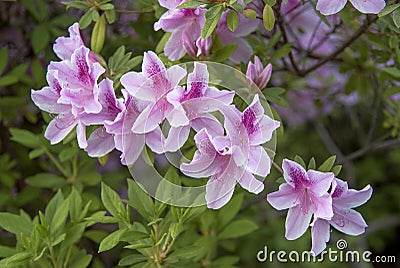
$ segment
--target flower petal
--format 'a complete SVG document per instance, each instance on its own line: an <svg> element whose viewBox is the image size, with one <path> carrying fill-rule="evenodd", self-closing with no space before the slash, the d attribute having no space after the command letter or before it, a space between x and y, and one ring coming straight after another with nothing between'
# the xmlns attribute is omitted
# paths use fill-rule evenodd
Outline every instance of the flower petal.
<svg viewBox="0 0 400 268"><path fill-rule="evenodd" d="M59 142L65 138L76 125L78 120L70 113L66 113L68 114L61 114L59 115L50 122L44 134L45 138L49 140L51 144L55 144Z"/></svg>
<svg viewBox="0 0 400 268"><path fill-rule="evenodd" d="M114 138L114 136L106 132L104 128L100 127L93 131L88 140L88 145L85 149L85 150L91 158L92 157L100 157L105 155L112 151L115 147Z"/></svg>
<svg viewBox="0 0 400 268"><path fill-rule="evenodd" d="M146 143L149 147L154 153L161 154L165 152L164 144L165 142L165 138L159 126L156 129L150 132L145 135Z"/></svg>
<svg viewBox="0 0 400 268"><path fill-rule="evenodd" d="M309 189L317 196L321 196L328 192L329 189L334 178L334 174L331 172L323 172L312 170L308 170L307 173L310 183L311 188Z"/></svg>
<svg viewBox="0 0 400 268"><path fill-rule="evenodd" d="M295 188L296 187L303 186L303 184L307 184L309 183L309 179L307 173L303 167L299 164L293 161L286 159L283 160L282 168L284 172L284 178L288 184L289 184Z"/></svg>
<svg viewBox="0 0 400 268"><path fill-rule="evenodd" d="M279 190L271 193L267 195L267 200L271 205L273 207L278 210L281 210L290 208L295 206L299 204L298 195L295 190L292 186L286 183L284 183L279 186Z"/></svg>
<svg viewBox="0 0 400 268"><path fill-rule="evenodd" d="M260 176L265 177L270 173L271 165L271 161L268 155L265 150L262 146L251 146L249 156L248 163L246 167L247 170L252 173Z"/></svg>
<svg viewBox="0 0 400 268"><path fill-rule="evenodd" d="M224 170L212 176L208 181L206 187L206 197L207 207L213 209L218 209L225 205L232 197L237 180L237 176L241 176L239 170L231 160L230 162Z"/></svg>
<svg viewBox="0 0 400 268"><path fill-rule="evenodd" d="M86 130L86 126L80 121L78 121L76 129L76 133L79 147L82 149L86 148L88 144L87 145Z"/></svg>
<svg viewBox="0 0 400 268"><path fill-rule="evenodd" d="M62 60L70 60L73 53L77 48L83 45L84 45L81 37L79 27L79 23L75 23L68 28L69 33L69 37L61 37L57 38L54 45L53 44L53 49L56 55Z"/></svg>
<svg viewBox="0 0 400 268"><path fill-rule="evenodd" d="M174 152L178 150L184 145L187 140L189 136L190 131L190 127L188 126L182 126L180 127L172 127L170 128L168 136L165 141L165 151L168 152Z"/></svg>
<svg viewBox="0 0 400 268"><path fill-rule="evenodd" d="M154 130L165 118L167 114L169 114L173 107L170 103L168 103L166 99L161 99L154 104L147 107L140 113L132 127L132 132L139 134L147 133Z"/></svg>
<svg viewBox="0 0 400 268"><path fill-rule="evenodd" d="M358 191L353 189L349 189L344 195L339 198L333 198L335 206L339 206L343 208L352 208L360 206L369 200L372 194L373 190L371 186L367 184L367 186L363 188L364 189Z"/></svg>
<svg viewBox="0 0 400 268"><path fill-rule="evenodd" d="M330 220L333 216L332 200L331 196L327 193L326 194L319 197L314 197L312 198L313 204L317 207L314 207L314 209L315 217Z"/></svg>
<svg viewBox="0 0 400 268"><path fill-rule="evenodd" d="M241 178L240 177L239 183L241 186L243 188L252 193L257 194L258 194L263 191L264 187L264 183L261 181L257 179L250 173L249 172L245 172Z"/></svg>
<svg viewBox="0 0 400 268"><path fill-rule="evenodd" d="M145 136L142 134L124 134L120 135L116 135L115 138L115 144L120 144L123 146L120 148L116 148L122 152L121 157L121 163L128 166L133 165L141 154L145 144Z"/></svg>
<svg viewBox="0 0 400 268"><path fill-rule="evenodd" d="M334 215L330 223L334 228L346 234L351 235L359 235L365 232L365 228L368 226L360 213L352 209L351 209L344 211L336 209L334 211Z"/></svg>
<svg viewBox="0 0 400 268"><path fill-rule="evenodd" d="M146 82L146 78L142 73L134 72L128 72L121 77L120 82L129 93L130 95L135 96L137 92Z"/></svg>
<svg viewBox="0 0 400 268"><path fill-rule="evenodd" d="M373 14L378 14L386 5L385 1L383 0L350 0L354 7L362 13Z"/></svg>
<svg viewBox="0 0 400 268"><path fill-rule="evenodd" d="M213 115L209 114L202 114L202 115L191 120L190 124L193 129L198 133L201 129L206 128L208 132L212 137L224 135L224 129L222 125Z"/></svg>
<svg viewBox="0 0 400 268"><path fill-rule="evenodd" d="M66 112L71 109L71 105L62 104L58 104L57 101L58 100L60 96L53 91L50 87L44 87L40 90L31 90L31 96L32 100L39 109L51 113L56 113L54 114L62 113Z"/></svg>
<svg viewBox="0 0 400 268"><path fill-rule="evenodd" d="M343 9L346 4L347 0L318 0L316 7L316 9L320 11L322 15L330 15L338 13L339 11Z"/></svg>
<svg viewBox="0 0 400 268"><path fill-rule="evenodd" d="M302 210L300 205L297 205L297 206L289 208L285 224L286 230L285 237L289 240L294 240L302 236L305 232L309 226L311 221L312 213L309 209L306 214L303 210Z"/></svg>
<svg viewBox="0 0 400 268"><path fill-rule="evenodd" d="M312 224L311 235L312 233L312 246L311 253L315 256L319 255L326 247L326 243L329 241L330 237L330 225L328 221L323 219L315 219L313 223Z"/></svg>

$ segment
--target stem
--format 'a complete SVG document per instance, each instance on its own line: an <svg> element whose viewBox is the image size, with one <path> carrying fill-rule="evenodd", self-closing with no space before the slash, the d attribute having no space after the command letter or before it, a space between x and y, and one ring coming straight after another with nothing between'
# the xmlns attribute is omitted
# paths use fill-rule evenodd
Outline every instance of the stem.
<svg viewBox="0 0 400 268"><path fill-rule="evenodd" d="M67 172L54 155L45 147L44 148L46 154L56 167L62 174L64 177L68 179L69 177L68 173Z"/></svg>
<svg viewBox="0 0 400 268"><path fill-rule="evenodd" d="M278 171L283 175L285 173L283 171L278 164L276 164L273 160L272 163L273 165L277 170Z"/></svg>
<svg viewBox="0 0 400 268"><path fill-rule="evenodd" d="M70 246L63 266L65 268L67 268L69 260L72 250L72 245L71 248Z"/></svg>
<svg viewBox="0 0 400 268"><path fill-rule="evenodd" d="M47 244L49 248L50 255L49 257L52 263L54 268L58 268L58 264L56 260L54 252L53 247L51 244L51 242L49 238L47 240Z"/></svg>

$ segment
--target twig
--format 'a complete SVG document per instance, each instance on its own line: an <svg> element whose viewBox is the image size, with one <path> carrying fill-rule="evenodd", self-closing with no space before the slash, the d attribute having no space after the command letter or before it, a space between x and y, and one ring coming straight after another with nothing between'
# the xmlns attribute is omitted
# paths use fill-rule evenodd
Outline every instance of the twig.
<svg viewBox="0 0 400 268"><path fill-rule="evenodd" d="M386 148L400 147L400 139L394 138L394 139L383 141L387 138L390 137L390 134L386 134L377 140L350 154L341 159L338 160L339 163L345 163L352 160L356 159L364 155L368 152L376 151L381 150L388 149Z"/></svg>
<svg viewBox="0 0 400 268"><path fill-rule="evenodd" d="M366 22L348 39L338 48L333 52L329 55L315 64L304 70L299 71L299 76L304 76L313 71L317 69L323 65L336 57L340 54L350 45L362 35L368 28L371 25L378 20L378 16L376 15L368 15Z"/></svg>

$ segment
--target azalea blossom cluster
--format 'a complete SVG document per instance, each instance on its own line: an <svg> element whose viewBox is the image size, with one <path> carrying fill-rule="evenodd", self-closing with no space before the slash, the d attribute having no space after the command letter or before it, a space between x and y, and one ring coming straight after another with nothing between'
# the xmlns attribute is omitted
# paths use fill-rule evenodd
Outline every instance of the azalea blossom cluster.
<svg viewBox="0 0 400 268"><path fill-rule="evenodd" d="M205 20L205 12L208 10L202 5L195 8L178 8L183 3L188 0L158 0L160 5L168 9L154 25L155 30L161 30L171 33L171 35L165 46L164 51L165 55L171 60L179 60L186 54L196 58L201 55L208 56L212 45L212 36L205 39L201 38L201 30L204 26ZM238 14L238 27L234 32L230 31L227 26L227 17L228 13L226 10L222 15L217 25L216 32L224 45L231 44L237 44L237 48L235 52L230 58L233 62L247 62L250 58L253 51L251 47L244 38L256 30L260 23L258 20L251 20L247 18L242 14ZM245 7L241 0L237 2L243 7Z"/></svg>
<svg viewBox="0 0 400 268"><path fill-rule="evenodd" d="M358 235L363 234L367 225L361 214L353 209L363 204L370 199L372 193L372 189L369 184L361 190L349 189L347 183L335 177L334 173L330 172L321 172L313 170L306 171L301 165L288 159L284 159L282 166L285 183L281 184L278 191L271 193L267 195L267 200L274 208L279 210L288 209L288 212L285 225L286 230L285 237L289 240L295 240L304 234L311 223L312 247L311 251L314 255L318 255L325 249L330 237L330 226L348 235ZM311 222L313 216L313 222Z"/></svg>
<svg viewBox="0 0 400 268"><path fill-rule="evenodd" d="M235 92L218 89L209 85L209 75L206 64L195 62L193 72L187 75L187 71L183 68L175 65L167 69L155 53L149 51L144 54L142 72L128 72L121 77L123 98L117 98L112 82L108 77L96 82L105 71L101 65L97 56L84 46L79 32L78 23L69 27L70 37L58 38L53 48L62 61L51 62L48 68L47 80L49 85L37 91L32 90L32 100L40 109L56 115L46 129L45 136L53 144L60 142L75 128L79 146L92 157L99 157L107 154L114 149L121 151L121 162L126 165L131 165L137 160L146 144L156 154L178 151L187 140L191 129L197 132L194 138L197 150L192 161L181 165L181 172L192 177L211 177L206 186L206 199L208 207L216 209L227 203L232 196L236 183L251 192L260 193L265 185L253 175L264 177L270 172L271 161L262 145L271 139L274 131L281 124L265 114L258 95L254 96L252 103L241 113L232 103ZM271 76L271 66L264 68L257 57L254 64L250 64L248 72L249 80L264 87ZM166 138L162 132L160 126L166 119L171 127ZM99 125L86 140L86 127L92 125ZM220 111L224 117L224 125L211 113ZM187 76L187 89L179 84Z"/></svg>

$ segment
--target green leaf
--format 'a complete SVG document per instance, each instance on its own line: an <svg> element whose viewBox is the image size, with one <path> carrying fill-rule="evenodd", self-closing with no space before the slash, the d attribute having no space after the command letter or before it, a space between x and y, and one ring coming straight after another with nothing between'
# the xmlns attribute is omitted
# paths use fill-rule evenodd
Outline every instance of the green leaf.
<svg viewBox="0 0 400 268"><path fill-rule="evenodd" d="M4 258L9 257L15 254L16 253L16 249L15 247L11 247L2 245L0 245L0 258Z"/></svg>
<svg viewBox="0 0 400 268"><path fill-rule="evenodd" d="M112 10L114 9L114 5L109 3L102 3L104 4L100 4L100 6L99 6L101 10L105 11L106 10Z"/></svg>
<svg viewBox="0 0 400 268"><path fill-rule="evenodd" d="M132 242L140 240L147 238L149 238L149 234L145 232L137 231L128 231L126 232L125 232L123 237L120 240L120 241L132 243Z"/></svg>
<svg viewBox="0 0 400 268"><path fill-rule="evenodd" d="M0 87L3 87L11 85L17 83L19 79L15 75L9 74L6 75L1 77L0 78Z"/></svg>
<svg viewBox="0 0 400 268"><path fill-rule="evenodd" d="M104 205L107 210L115 217L119 218L121 217L121 213L124 209L123 204L120 198L116 192L104 183L102 183L101 186L101 198Z"/></svg>
<svg viewBox="0 0 400 268"><path fill-rule="evenodd" d="M316 164L315 159L316 158L312 157L309 162L308 165L308 169L312 169L315 170L316 168Z"/></svg>
<svg viewBox="0 0 400 268"><path fill-rule="evenodd" d="M31 40L33 49L35 54L37 54L45 48L48 44L50 40L50 35L47 28L43 25L38 25L33 29Z"/></svg>
<svg viewBox="0 0 400 268"><path fill-rule="evenodd" d="M266 4L263 10L263 23L266 30L270 31L274 28L275 22L275 17L274 12L271 6L267 4Z"/></svg>
<svg viewBox="0 0 400 268"><path fill-rule="evenodd" d="M124 234L126 231L126 229L120 229L110 234L103 239L100 244L98 252L99 253L106 251L107 251L113 248L119 243L120 239Z"/></svg>
<svg viewBox="0 0 400 268"><path fill-rule="evenodd" d="M91 37L91 47L92 51L98 54L100 53L104 45L106 30L106 21L104 13L96 22L93 28L92 34Z"/></svg>
<svg viewBox="0 0 400 268"><path fill-rule="evenodd" d="M219 62L223 62L229 58L230 56L234 54L236 50L238 45L236 44L229 44L217 50L211 55L209 59L210 61Z"/></svg>
<svg viewBox="0 0 400 268"><path fill-rule="evenodd" d="M90 226L91 225L97 223L104 223L102 224L111 223L116 223L122 221L119 219L114 217L106 216L105 217L106 212L104 211L99 211L97 212L96 212L89 217L85 218L85 221L88 221Z"/></svg>
<svg viewBox="0 0 400 268"><path fill-rule="evenodd" d="M155 50L157 54L161 53L164 49L166 43L169 39L171 35L171 33L170 32L166 32L160 40L158 44L157 45Z"/></svg>
<svg viewBox="0 0 400 268"><path fill-rule="evenodd" d="M128 179L128 189L129 205L136 209L146 220L151 221L155 219L153 219L154 209L154 204L152 199L142 187L137 184L134 180L130 179Z"/></svg>
<svg viewBox="0 0 400 268"><path fill-rule="evenodd" d="M26 218L20 215L18 215L6 212L0 212L0 227L9 232L18 235L22 233L26 235L30 235L31 231L33 228L33 224Z"/></svg>
<svg viewBox="0 0 400 268"><path fill-rule="evenodd" d="M397 9L393 12L392 17L393 21L396 27L399 28L400 28L400 9Z"/></svg>
<svg viewBox="0 0 400 268"><path fill-rule="evenodd" d="M59 159L61 162L65 162L71 159L73 159L71 158L79 153L79 149L76 147L70 147L72 148L68 148L61 151L59 155Z"/></svg>
<svg viewBox="0 0 400 268"><path fill-rule="evenodd" d="M230 31L234 32L237 28L238 27L239 19L237 13L234 11L230 11L227 16L227 26L230 30Z"/></svg>
<svg viewBox="0 0 400 268"><path fill-rule="evenodd" d="M395 10L399 8L400 7L400 3L392 5L389 5L384 8L378 13L378 17L380 18L385 16L391 13Z"/></svg>
<svg viewBox="0 0 400 268"><path fill-rule="evenodd" d="M225 227L219 235L218 237L221 239L226 239L240 237L248 234L256 230L258 227L254 222L246 219L240 219L242 220L237 220L231 223Z"/></svg>
<svg viewBox="0 0 400 268"><path fill-rule="evenodd" d="M8 51L7 47L3 47L0 51L0 73L1 75L7 66L8 62Z"/></svg>
<svg viewBox="0 0 400 268"><path fill-rule="evenodd" d="M75 222L79 222L81 220L80 218L82 210L82 199L79 193L75 187L73 185L70 195L66 198L69 199L69 209L70 213L71 221Z"/></svg>
<svg viewBox="0 0 400 268"><path fill-rule="evenodd" d="M140 254L132 254L130 255L125 257L120 260L118 264L120 266L128 266L143 262L147 260L148 259L144 256Z"/></svg>
<svg viewBox="0 0 400 268"><path fill-rule="evenodd" d="M88 267L91 261L93 256L91 255L86 254L85 250L81 250L75 257L72 261L68 267L71 268L83 268Z"/></svg>
<svg viewBox="0 0 400 268"><path fill-rule="evenodd" d="M108 23L111 24L115 22L115 10L106 10L105 13L106 18Z"/></svg>
<svg viewBox="0 0 400 268"><path fill-rule="evenodd" d="M267 4L271 6L271 7L275 5L276 4L276 0L264 0L265 4Z"/></svg>
<svg viewBox="0 0 400 268"><path fill-rule="evenodd" d="M249 18L247 19L255 20L257 18L257 14L255 10L251 9L245 9L243 12L244 17Z"/></svg>
<svg viewBox="0 0 400 268"><path fill-rule="evenodd" d="M400 78L400 70L398 68L392 67L384 67L386 68L382 68L381 70L386 73L395 78Z"/></svg>
<svg viewBox="0 0 400 268"><path fill-rule="evenodd" d="M21 253L17 253L12 256L1 261L4 262L6 267L8 266L21 265L25 263L30 259L32 258L32 253L28 252L19 252Z"/></svg>
<svg viewBox="0 0 400 268"><path fill-rule="evenodd" d="M46 224L49 224L52 220L58 208L64 201L64 197L60 189L58 191L49 202L45 210L45 219Z"/></svg>
<svg viewBox="0 0 400 268"><path fill-rule="evenodd" d="M72 8L81 9L86 9L91 7L91 6L89 2L81 1L70 1L66 2L60 2L65 5L66 5L67 10L68 9L72 7Z"/></svg>
<svg viewBox="0 0 400 268"><path fill-rule="evenodd" d="M29 159L34 159L44 154L45 153L45 149L43 148L37 148L35 149L28 153L30 154L28 155Z"/></svg>
<svg viewBox="0 0 400 268"><path fill-rule="evenodd" d="M236 3L232 4L229 6L234 9L237 13L243 13L243 8L240 4Z"/></svg>
<svg viewBox="0 0 400 268"><path fill-rule="evenodd" d="M179 5L177 8L195 8L200 5L204 4L205 3L201 1L191 0L189 1L188 1Z"/></svg>
<svg viewBox="0 0 400 268"><path fill-rule="evenodd" d="M221 229L235 217L239 211L243 202L243 194L238 194L233 197L229 202L218 211L218 228Z"/></svg>
<svg viewBox="0 0 400 268"><path fill-rule="evenodd" d="M9 130L11 135L11 140L29 148L36 148L41 146L40 137L27 130L14 128L10 128Z"/></svg>
<svg viewBox="0 0 400 268"><path fill-rule="evenodd" d="M332 172L336 175L334 176L338 176L342 168L342 165L338 165L334 166L332 169L331 167L331 172Z"/></svg>
<svg viewBox="0 0 400 268"><path fill-rule="evenodd" d="M62 177L49 173L39 173L37 174L29 177L25 179L25 182L29 185L34 187L43 188L57 188L57 189L61 188L67 184L66 180Z"/></svg>
<svg viewBox="0 0 400 268"><path fill-rule="evenodd" d="M69 212L69 208L70 204L69 205L70 199L66 198L61 204L56 210L56 211L52 219L50 226L50 234L52 235L56 233L65 222Z"/></svg>
<svg viewBox="0 0 400 268"><path fill-rule="evenodd" d="M300 156L296 155L294 159L294 161L301 165L304 169L306 169L306 165L304 161Z"/></svg>
<svg viewBox="0 0 400 268"><path fill-rule="evenodd" d="M318 170L322 172L329 172L333 166L335 162L336 158L336 156L334 155L325 160L322 165L318 167Z"/></svg>
<svg viewBox="0 0 400 268"><path fill-rule="evenodd" d="M204 39L208 38L214 31L218 23L223 11L223 9L221 5L217 5L214 11L215 13L209 13L209 18L206 19L206 22L205 22L201 32L201 37ZM211 10L211 9L207 11L208 12L212 11Z"/></svg>
<svg viewBox="0 0 400 268"><path fill-rule="evenodd" d="M280 47L276 50L274 52L271 58L274 59L278 59L282 58L290 53L292 45L292 43L287 43Z"/></svg>
<svg viewBox="0 0 400 268"><path fill-rule="evenodd" d="M152 245L144 243L136 243L138 244L133 244L125 246L124 247L124 248L129 249L139 249L152 247Z"/></svg>
<svg viewBox="0 0 400 268"><path fill-rule="evenodd" d="M94 10L90 10L87 12L80 18L79 23L80 29L84 29L88 27L91 23L93 21L92 17Z"/></svg>

